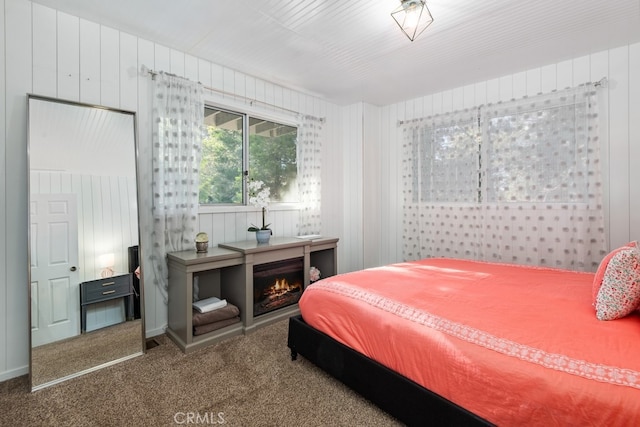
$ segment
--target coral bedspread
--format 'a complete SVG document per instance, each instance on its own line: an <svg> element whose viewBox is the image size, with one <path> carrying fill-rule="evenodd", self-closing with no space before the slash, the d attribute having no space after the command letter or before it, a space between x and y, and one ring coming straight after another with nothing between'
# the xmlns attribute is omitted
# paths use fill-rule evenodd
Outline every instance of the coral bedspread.
<svg viewBox="0 0 640 427"><path fill-rule="evenodd" d="M592 305L592 284L594 274L552 269L450 259L427 259L365 270L326 278L309 286L298 301L302 316L307 323L337 340L484 418L500 425L640 425L640 316L637 312L625 318L607 322L597 320Z"/></svg>

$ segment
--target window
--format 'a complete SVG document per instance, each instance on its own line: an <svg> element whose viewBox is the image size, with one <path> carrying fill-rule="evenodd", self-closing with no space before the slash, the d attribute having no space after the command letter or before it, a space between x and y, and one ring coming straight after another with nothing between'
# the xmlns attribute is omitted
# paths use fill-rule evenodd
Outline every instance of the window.
<svg viewBox="0 0 640 427"><path fill-rule="evenodd" d="M548 101L542 105L507 107L488 113L486 117L484 142L485 148L484 165L486 192L486 200L490 202L531 202L568 203L585 202L588 194L589 168L589 153L587 147L586 123L588 106L586 100L566 97L554 102Z"/></svg>
<svg viewBox="0 0 640 427"><path fill-rule="evenodd" d="M507 103L488 109L477 108L477 117L473 119L474 110L450 113L432 117L410 127L410 137L414 142L410 144L412 169L418 173L412 174L412 202L495 203L526 203L535 202L558 203L575 203L587 201L588 191L590 153L587 149L587 134L588 104L583 96L573 95L555 99L549 96L537 102L530 100Z"/></svg>
<svg viewBox="0 0 640 427"><path fill-rule="evenodd" d="M448 123L421 129L420 143L416 147L419 152L415 154L414 163L420 162L424 164L415 169L420 171L419 177L421 183L419 193L421 202L476 202L478 195L478 148L477 135L468 130L474 128L474 121L459 124Z"/></svg>
<svg viewBox="0 0 640 427"><path fill-rule="evenodd" d="M606 249L606 242L597 127L597 93L591 84L570 89L411 120L403 124L403 180L405 200L403 211L403 255L405 259L445 256L511 263L549 266L587 271L596 269Z"/></svg>
<svg viewBox="0 0 640 427"><path fill-rule="evenodd" d="M200 177L199 200L200 204L246 204L247 196L243 178L247 176L251 179L261 180L270 188L271 202L297 202L297 127L258 117L205 105L204 122L207 132L203 141Z"/></svg>

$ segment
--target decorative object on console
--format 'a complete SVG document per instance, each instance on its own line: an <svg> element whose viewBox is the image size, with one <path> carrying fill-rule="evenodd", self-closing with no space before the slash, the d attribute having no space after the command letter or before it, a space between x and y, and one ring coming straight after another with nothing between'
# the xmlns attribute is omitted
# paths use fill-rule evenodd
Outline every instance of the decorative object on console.
<svg viewBox="0 0 640 427"><path fill-rule="evenodd" d="M310 281L312 283L320 279L321 277L321 273L319 269L314 266L312 266L309 273Z"/></svg>
<svg viewBox="0 0 640 427"><path fill-rule="evenodd" d="M201 253L207 252L208 248L208 236L207 234L203 232L199 232L196 236L195 242L196 246L196 252Z"/></svg>
<svg viewBox="0 0 640 427"><path fill-rule="evenodd" d="M226 299L220 299L216 297L211 297L196 301L192 304L194 309L201 313L205 313L211 311L226 307L227 303Z"/></svg>
<svg viewBox="0 0 640 427"><path fill-rule="evenodd" d="M269 243L270 238L271 234L271 230L256 230L256 238L257 242L262 244L267 243Z"/></svg>
<svg viewBox="0 0 640 427"><path fill-rule="evenodd" d="M270 228L269 229L270 224L266 224L266 213L270 200L270 188L264 185L263 181L257 180L249 180L247 184L249 192L249 203L256 207L261 208L262 218L262 226L260 227L253 224L248 228L248 232L256 232L256 239L258 243L268 243L272 232Z"/></svg>
<svg viewBox="0 0 640 427"><path fill-rule="evenodd" d="M391 15L405 35L412 41L419 35L433 22L433 18L429 10L426 5L424 0L401 0L401 4L391 13Z"/></svg>

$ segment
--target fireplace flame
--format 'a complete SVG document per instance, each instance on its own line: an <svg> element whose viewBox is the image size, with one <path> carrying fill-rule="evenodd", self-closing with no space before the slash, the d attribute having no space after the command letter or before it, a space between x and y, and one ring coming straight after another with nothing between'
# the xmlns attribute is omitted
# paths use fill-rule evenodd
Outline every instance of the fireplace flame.
<svg viewBox="0 0 640 427"><path fill-rule="evenodd" d="M303 258L297 259L289 259L266 264L254 265L253 286L253 315L257 316L294 304L298 302L303 292L304 282L304 267Z"/></svg>
<svg viewBox="0 0 640 427"><path fill-rule="evenodd" d="M266 297L277 297L285 294L288 292L296 292L301 290L301 287L299 283L292 284L285 278L278 278L274 280L274 284L264 290L263 293Z"/></svg>

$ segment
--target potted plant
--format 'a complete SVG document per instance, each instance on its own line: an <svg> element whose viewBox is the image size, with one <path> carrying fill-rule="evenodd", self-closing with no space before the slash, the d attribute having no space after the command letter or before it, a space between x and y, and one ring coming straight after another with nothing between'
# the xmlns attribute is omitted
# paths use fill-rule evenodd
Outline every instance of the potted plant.
<svg viewBox="0 0 640 427"><path fill-rule="evenodd" d="M272 232L270 228L269 229L270 224L266 224L266 213L270 200L270 191L269 187L265 186L263 182L259 180L251 180L248 182L249 202L250 204L261 209L262 217L262 226L260 227L253 224L248 228L248 232L256 232L256 238L258 243L268 243Z"/></svg>

